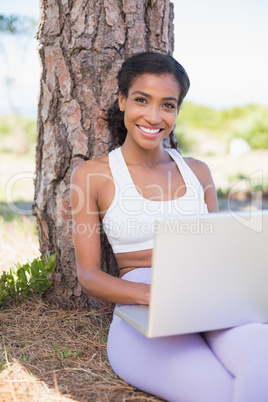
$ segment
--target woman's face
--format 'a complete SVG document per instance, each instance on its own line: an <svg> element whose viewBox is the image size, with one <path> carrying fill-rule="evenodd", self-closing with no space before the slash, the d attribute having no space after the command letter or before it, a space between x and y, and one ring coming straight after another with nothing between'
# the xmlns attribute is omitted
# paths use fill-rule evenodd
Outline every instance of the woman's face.
<svg viewBox="0 0 268 402"><path fill-rule="evenodd" d="M119 107L124 113L124 120L127 131L127 137L131 136L133 140L143 147L148 148L154 148L166 137L167 137L174 127L179 110L178 105L180 90L178 82L172 74L155 75L146 73L141 75L135 79L128 92L128 96L124 97L120 92L119 97Z"/></svg>

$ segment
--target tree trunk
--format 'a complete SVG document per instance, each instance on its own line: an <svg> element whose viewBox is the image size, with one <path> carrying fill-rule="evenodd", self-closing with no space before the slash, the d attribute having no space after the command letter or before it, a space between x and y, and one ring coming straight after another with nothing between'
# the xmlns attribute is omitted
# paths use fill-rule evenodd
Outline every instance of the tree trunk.
<svg viewBox="0 0 268 402"><path fill-rule="evenodd" d="M113 141L99 116L104 116L107 109L115 99L117 90L116 83L116 74L123 61L132 54L145 50L153 50L172 54L174 45L173 28L173 4L168 0L41 0L41 17L38 35L40 45L39 49L42 67L38 119L38 137L36 162L35 198L34 213L37 218L41 254L47 256L57 252L57 269L54 277L51 297L55 303L63 307L94 306L97 302L84 294L77 280L74 251L72 241L72 222L69 198L69 186L71 171L83 160L96 158L108 153L113 146ZM116 276L117 269L115 260L106 239L103 239L102 253L103 269Z"/></svg>

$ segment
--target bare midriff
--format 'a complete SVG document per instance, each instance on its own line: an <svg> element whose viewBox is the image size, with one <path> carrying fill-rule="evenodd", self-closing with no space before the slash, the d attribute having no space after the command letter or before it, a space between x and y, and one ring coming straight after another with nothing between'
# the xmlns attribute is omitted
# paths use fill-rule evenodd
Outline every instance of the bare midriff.
<svg viewBox="0 0 268 402"><path fill-rule="evenodd" d="M120 272L120 277L121 277L128 272L134 269L142 267L151 267L152 255L152 251L150 248L149 250L145 250L137 251L133 252L121 253L116 254L116 258Z"/></svg>

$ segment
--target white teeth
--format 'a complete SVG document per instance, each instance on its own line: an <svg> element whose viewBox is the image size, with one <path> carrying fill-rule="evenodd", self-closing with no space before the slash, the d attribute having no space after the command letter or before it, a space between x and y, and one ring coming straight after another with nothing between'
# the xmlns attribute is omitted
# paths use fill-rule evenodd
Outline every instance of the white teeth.
<svg viewBox="0 0 268 402"><path fill-rule="evenodd" d="M159 132L160 132L161 129L149 129L142 126L139 126L140 129L145 132L149 134L155 134Z"/></svg>

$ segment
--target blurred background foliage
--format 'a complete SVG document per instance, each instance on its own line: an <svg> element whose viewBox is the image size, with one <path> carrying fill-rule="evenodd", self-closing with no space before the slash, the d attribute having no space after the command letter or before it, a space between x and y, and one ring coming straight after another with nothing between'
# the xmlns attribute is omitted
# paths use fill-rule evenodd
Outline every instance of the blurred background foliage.
<svg viewBox="0 0 268 402"><path fill-rule="evenodd" d="M35 31L37 24L37 22L35 18L30 17L26 16L10 15L6 15L0 14L0 34L24 35L30 35Z"/></svg>
<svg viewBox="0 0 268 402"><path fill-rule="evenodd" d="M16 215L9 209L7 204L11 198L15 202L28 202L33 201L34 191L33 181L35 166L35 152L37 133L37 121L35 119L14 114L12 115L0 115L0 214L9 219Z"/></svg>
<svg viewBox="0 0 268 402"><path fill-rule="evenodd" d="M24 156L29 156L29 158L34 158L36 138L37 138L37 124L36 119L25 117L18 115L2 115L0 118L0 142L1 148L0 155L7 154L14 154L17 156L21 155Z"/></svg>
<svg viewBox="0 0 268 402"><path fill-rule="evenodd" d="M212 154L221 154L228 153L231 141L238 138L245 140L252 150L261 149L268 149L268 107L260 105L250 105L235 107L229 109L215 110L205 106L195 104L191 102L185 102L182 106L176 125L176 132L181 151L187 153L191 151ZM206 149L204 149L204 142L210 142L210 144L206 144Z"/></svg>

